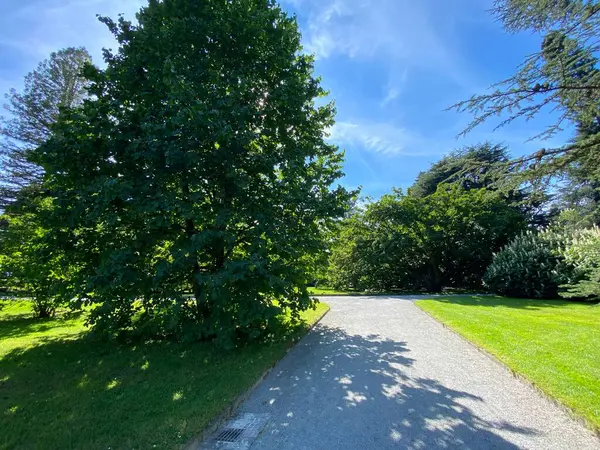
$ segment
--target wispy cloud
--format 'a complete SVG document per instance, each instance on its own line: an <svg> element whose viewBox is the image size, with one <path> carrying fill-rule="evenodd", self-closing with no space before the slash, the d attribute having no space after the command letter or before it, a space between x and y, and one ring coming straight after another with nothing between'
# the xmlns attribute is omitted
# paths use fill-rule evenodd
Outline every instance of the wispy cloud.
<svg viewBox="0 0 600 450"><path fill-rule="evenodd" d="M459 49L456 30L464 16L465 5L472 4L475 0L447 0L443 2L433 0L288 0L298 11L306 23L303 30L305 48L319 59L325 59L338 55L361 59L385 58L391 67L398 64L405 68L416 68L439 71L440 76L449 77L460 84L469 83L472 76L464 65Z"/></svg>
<svg viewBox="0 0 600 450"><path fill-rule="evenodd" d="M400 89L397 87L393 86L388 89L387 92L386 96L384 98L381 102L381 106L384 106L393 101L397 99L400 94Z"/></svg>
<svg viewBox="0 0 600 450"><path fill-rule="evenodd" d="M384 123L360 121L353 122L339 121L329 130L329 140L343 147L359 148L385 155L396 156L415 156L440 155L449 149L438 146L431 146L432 142L425 137L419 136L404 128L396 126L390 123Z"/></svg>
<svg viewBox="0 0 600 450"><path fill-rule="evenodd" d="M385 91L385 95L381 101L379 106L384 107L391 103L395 101L400 97L406 86L408 79L408 71L406 68L400 71L393 71L389 73L388 79L388 83L384 90Z"/></svg>

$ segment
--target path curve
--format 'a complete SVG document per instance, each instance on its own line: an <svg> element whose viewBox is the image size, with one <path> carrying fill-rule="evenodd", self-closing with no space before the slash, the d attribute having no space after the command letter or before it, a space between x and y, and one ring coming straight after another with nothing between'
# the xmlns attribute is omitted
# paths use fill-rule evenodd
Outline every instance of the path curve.
<svg viewBox="0 0 600 450"><path fill-rule="evenodd" d="M322 297L332 308L323 319L276 367L240 408L242 412L269 413L271 420L251 448L263 450L298 449L421 449L436 448L489 449L600 449L600 439L525 383L516 379L504 368L417 308L410 298L382 297Z"/></svg>

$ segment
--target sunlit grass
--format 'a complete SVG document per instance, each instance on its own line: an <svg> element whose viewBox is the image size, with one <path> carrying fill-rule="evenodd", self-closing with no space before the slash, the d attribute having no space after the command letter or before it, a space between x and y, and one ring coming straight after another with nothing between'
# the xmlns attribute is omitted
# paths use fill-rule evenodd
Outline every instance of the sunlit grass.
<svg viewBox="0 0 600 450"><path fill-rule="evenodd" d="M346 291L329 288L309 287L308 289L309 295L317 295L321 296L334 295L356 295L361 294L354 291Z"/></svg>
<svg viewBox="0 0 600 450"><path fill-rule="evenodd" d="M183 446L196 436L241 393L253 385L266 369L272 366L282 357L293 342L305 333L309 326L329 309L323 304L303 314L304 324L289 331L285 338L268 345L254 345L232 351L224 351L209 343L198 344L150 343L144 345L126 346L94 342L86 338L82 315L71 316L65 315L49 320L32 319L28 302L7 304L0 312L0 449L40 448L47 449L175 449Z"/></svg>
<svg viewBox="0 0 600 450"><path fill-rule="evenodd" d="M600 430L600 305L562 301L547 301L488 297L467 296L421 300L416 302L419 307L495 356L516 372L520 373L545 392L558 400L586 419L591 426Z"/></svg>

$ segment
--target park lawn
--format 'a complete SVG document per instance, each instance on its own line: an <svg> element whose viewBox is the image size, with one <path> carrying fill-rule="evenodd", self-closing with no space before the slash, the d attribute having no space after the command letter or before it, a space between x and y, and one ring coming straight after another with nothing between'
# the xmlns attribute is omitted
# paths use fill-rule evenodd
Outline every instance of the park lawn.
<svg viewBox="0 0 600 450"><path fill-rule="evenodd" d="M303 314L304 324L290 329L285 337L272 344L250 346L232 351L224 351L210 343L182 344L159 342L130 346L96 342L87 337L82 315L62 315L56 319L44 320L32 319L27 302L0 304L0 449L178 449L188 444L239 395L252 386L266 370L274 365L286 352L329 308L324 304Z"/></svg>
<svg viewBox="0 0 600 450"><path fill-rule="evenodd" d="M416 302L418 306L474 343L487 351L549 395L568 407L579 416L583 417L591 427L600 430L600 341L600 305L559 300L547 301L477 296L459 297L421 300Z"/></svg>

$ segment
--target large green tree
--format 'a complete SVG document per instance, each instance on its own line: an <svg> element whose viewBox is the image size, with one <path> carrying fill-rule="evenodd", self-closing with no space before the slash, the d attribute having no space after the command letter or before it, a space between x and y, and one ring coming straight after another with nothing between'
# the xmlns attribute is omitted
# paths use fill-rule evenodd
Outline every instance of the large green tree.
<svg viewBox="0 0 600 450"><path fill-rule="evenodd" d="M34 154L46 172L45 185L55 205L43 219L52 232L48 239L64 251L70 263L78 266L75 296L98 305L89 317L96 330L110 332L131 329L188 338L218 338L225 342L257 337L284 308L294 315L314 304L305 287L324 248L323 238L333 219L345 213L350 194L340 187L332 187L341 174L342 152L325 141L326 131L333 123L334 105L315 106L315 99L326 95L313 74L313 58L302 51L296 19L287 16L272 0L223 1L219 0L153 0L137 14L138 23L102 18L120 44L117 54L105 51L106 69L87 68L92 98L58 120L53 137Z"/></svg>
<svg viewBox="0 0 600 450"><path fill-rule="evenodd" d="M0 209L13 203L23 189L34 189L41 181L43 171L40 166L30 161L29 154L51 136L51 128L57 119L62 108L71 108L81 104L86 95L86 83L82 75L82 68L92 60L85 48L66 48L53 53L25 77L24 86L21 92L13 89L6 95L7 103L5 107L9 116L0 120L0 160L2 167L0 174Z"/></svg>
<svg viewBox="0 0 600 450"><path fill-rule="evenodd" d="M579 223L584 226L600 222L600 169L598 149L582 153L567 164L564 170L565 183L561 186L555 208L561 210L568 208L576 210L580 216ZM576 41L563 33L555 31L549 33L545 38L542 45L542 55L546 64L545 70L549 77L556 79L560 77L574 84L587 80L599 78L598 59ZM561 93L560 100L566 109L574 111L580 110L584 113L574 114L572 119L577 126L577 134L573 142L577 143L592 139L596 134L600 133L600 106L596 104L589 107L581 107L583 102L589 102L590 98L586 97L582 100L577 92L567 91Z"/></svg>

